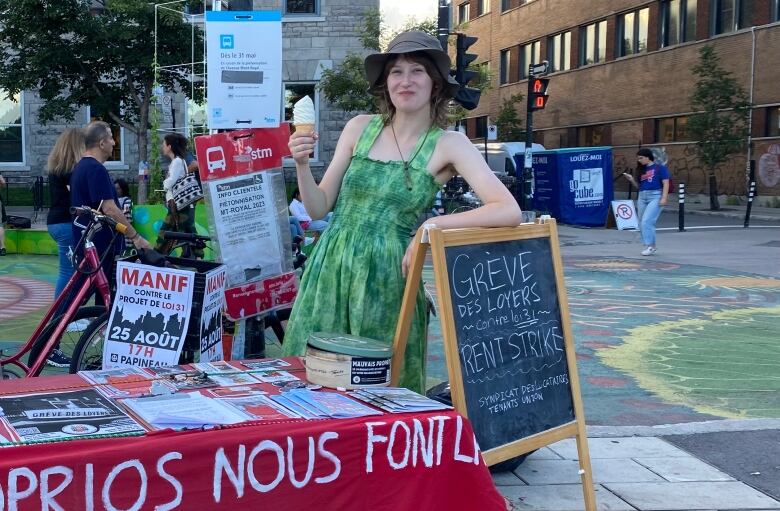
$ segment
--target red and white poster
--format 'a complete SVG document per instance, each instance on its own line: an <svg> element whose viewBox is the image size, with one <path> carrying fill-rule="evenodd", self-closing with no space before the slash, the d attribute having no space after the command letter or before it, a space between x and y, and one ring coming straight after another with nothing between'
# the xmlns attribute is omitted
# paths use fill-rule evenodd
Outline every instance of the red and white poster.
<svg viewBox="0 0 780 511"><path fill-rule="evenodd" d="M209 216L210 234L216 243L218 259L226 266L227 277L226 306L230 319L237 320L252 317L293 303L297 290L297 280L293 271L287 200L282 172L282 158L290 154L287 144L290 126L283 124L277 128L247 129L197 137L195 142L204 194ZM271 292L282 287L282 292Z"/></svg>
<svg viewBox="0 0 780 511"><path fill-rule="evenodd" d="M103 355L103 369L132 366L147 367L177 365L183 347L190 319L195 281L195 273L187 270L154 267L122 261L117 263L117 290L106 332Z"/></svg>
<svg viewBox="0 0 780 511"><path fill-rule="evenodd" d="M205 362L223 360L222 335L223 325L222 314L225 302L226 269L224 265L206 273L205 287L200 319L200 361Z"/></svg>

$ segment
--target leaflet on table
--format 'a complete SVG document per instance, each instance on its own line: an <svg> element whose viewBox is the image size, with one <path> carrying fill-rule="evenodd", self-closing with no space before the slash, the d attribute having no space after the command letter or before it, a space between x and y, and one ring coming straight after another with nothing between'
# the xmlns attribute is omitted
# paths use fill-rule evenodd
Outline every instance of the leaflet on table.
<svg viewBox="0 0 780 511"><path fill-rule="evenodd" d="M122 411L117 405L94 389L81 389L74 391L40 394L30 394L0 397L0 408L4 414L0 418L8 427L13 436L12 441L26 443L65 440L89 437L102 437L144 434L146 429Z"/></svg>
<svg viewBox="0 0 780 511"><path fill-rule="evenodd" d="M208 377L219 385L225 387L246 385L250 385L258 382L259 380L250 373L231 373L227 374L210 374Z"/></svg>
<svg viewBox="0 0 780 511"><path fill-rule="evenodd" d="M242 360L240 363L251 371L265 371L278 369L291 366L290 362L280 359L263 359L261 360Z"/></svg>
<svg viewBox="0 0 780 511"><path fill-rule="evenodd" d="M201 362L192 364L192 367L208 374L225 374L243 372L244 369L235 366L229 362L223 361L217 361L215 362Z"/></svg>
<svg viewBox="0 0 780 511"><path fill-rule="evenodd" d="M205 273L205 287L199 325L200 339L200 362L223 360L224 356L222 344L223 324L223 311L225 303L225 297L224 293L226 286L227 270L224 265Z"/></svg>
<svg viewBox="0 0 780 511"><path fill-rule="evenodd" d="M263 389L263 384L257 382L252 384L227 387L217 387L206 389L202 391L208 397L224 398L247 397L258 395L265 395L269 393Z"/></svg>
<svg viewBox="0 0 780 511"><path fill-rule="evenodd" d="M118 367L135 366L144 367L177 365L181 353L189 324L195 279L195 272L168 268L158 268L119 260L116 271L117 290L106 332L103 356L103 367L108 369Z"/></svg>
<svg viewBox="0 0 780 511"><path fill-rule="evenodd" d="M287 392L283 394L273 395L269 396L269 398L278 404L288 409L297 414L304 419L319 419L326 417L319 411L315 412L306 407L302 406L294 400L292 400L286 396Z"/></svg>
<svg viewBox="0 0 780 511"><path fill-rule="evenodd" d="M284 393L285 397L306 408L316 414L327 417L336 418L349 418L376 415L382 415L382 412L375 410L355 401L344 395L334 392L314 391L306 389L293 389Z"/></svg>
<svg viewBox="0 0 780 511"><path fill-rule="evenodd" d="M208 186L220 260L226 265L228 285L232 287L283 273L282 263L284 254L277 215L274 206L274 189L272 180L267 172L252 173L203 183Z"/></svg>
<svg viewBox="0 0 780 511"><path fill-rule="evenodd" d="M152 427L163 429L165 428L180 429L199 428L205 426L235 424L251 420L252 417L235 408L222 403L221 400L209 398L199 393L179 393L167 396L146 397L123 400L123 405Z"/></svg>
<svg viewBox="0 0 780 511"><path fill-rule="evenodd" d="M298 414L278 404L265 395L256 394L251 396L222 398L222 402L236 408L257 420L271 421L272 420L282 420L292 418L301 418Z"/></svg>
<svg viewBox="0 0 780 511"><path fill-rule="evenodd" d="M79 371L78 375L83 379L89 383L96 384L108 384L134 382L148 380L153 377L143 369L138 367L121 367L119 368L91 371Z"/></svg>
<svg viewBox="0 0 780 511"><path fill-rule="evenodd" d="M380 387L372 387L370 388L359 389L349 393L350 396L393 413L399 413L441 410L451 409L452 407L431 399L407 389L400 388Z"/></svg>
<svg viewBox="0 0 780 511"><path fill-rule="evenodd" d="M278 370L268 370L254 373L257 378L261 381L267 383L279 383L295 381L301 380L299 378L292 374L286 371Z"/></svg>

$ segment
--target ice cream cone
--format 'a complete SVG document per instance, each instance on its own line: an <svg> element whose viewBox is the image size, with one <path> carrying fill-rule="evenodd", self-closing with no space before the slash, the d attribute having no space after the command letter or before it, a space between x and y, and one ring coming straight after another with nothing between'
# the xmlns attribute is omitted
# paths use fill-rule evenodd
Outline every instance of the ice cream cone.
<svg viewBox="0 0 780 511"><path fill-rule="evenodd" d="M305 124L295 124L295 128L296 132L300 132L302 134L310 134L314 133L314 129L316 125L307 123Z"/></svg>

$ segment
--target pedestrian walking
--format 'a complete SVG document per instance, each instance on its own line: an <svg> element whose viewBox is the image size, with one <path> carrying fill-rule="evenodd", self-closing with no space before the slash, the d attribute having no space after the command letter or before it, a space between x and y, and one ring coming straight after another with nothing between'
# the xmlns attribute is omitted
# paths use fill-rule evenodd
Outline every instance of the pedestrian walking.
<svg viewBox="0 0 780 511"><path fill-rule="evenodd" d="M188 173L188 167L185 161L187 150L187 138L178 133L170 133L165 135L161 147L163 154L171 160L166 179L162 182L165 190L168 212L159 230L161 232L177 232L197 234L195 227L195 205L191 204L178 211L174 198L173 191L174 185ZM165 240L162 236L158 235L155 249L164 253L169 252L172 242ZM202 260L204 254L202 249L193 249L193 256Z"/></svg>
<svg viewBox="0 0 780 511"><path fill-rule="evenodd" d="M409 235L422 213L430 209L437 191L455 174L463 176L485 205L464 213L436 217L435 224L442 228L517 226L521 221L521 211L511 194L493 174L476 148L459 132L443 130L449 101L460 87L450 76L450 60L435 37L415 31L401 33L389 44L387 52L371 54L363 61L371 91L377 96L382 115L359 115L348 121L339 139L333 159L319 184L313 179L308 160L318 137L316 133L299 130L290 136L289 147L296 165L298 186L309 216L318 220L333 210L331 222L319 239L307 263L283 345L284 356L303 355L311 332L329 332L372 338L391 346L400 310L412 248ZM427 319L423 289L420 285L400 385L421 392L425 383L425 364Z"/></svg>
<svg viewBox="0 0 780 511"><path fill-rule="evenodd" d="M48 157L47 162L48 180L51 206L47 215L47 231L57 244L59 263L58 277L55 285L54 300L60 295L74 271L70 253L75 245L72 226L70 181L73 169L82 157L85 151L85 140L83 131L77 128L66 130L59 136Z"/></svg>
<svg viewBox="0 0 780 511"><path fill-rule="evenodd" d="M639 184L631 174L624 172L623 176L634 186L639 189L637 204L637 211L639 219L640 230L644 248L641 253L644 257L657 253L656 240L656 223L664 207L667 203L670 179L670 175L667 167L655 161L655 157L652 151L646 148L641 148L637 153Z"/></svg>

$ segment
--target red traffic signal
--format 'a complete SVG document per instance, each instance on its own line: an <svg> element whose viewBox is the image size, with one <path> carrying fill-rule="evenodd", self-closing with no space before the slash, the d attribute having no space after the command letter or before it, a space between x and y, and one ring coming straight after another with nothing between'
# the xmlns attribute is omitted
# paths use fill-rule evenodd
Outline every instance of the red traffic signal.
<svg viewBox="0 0 780 511"><path fill-rule="evenodd" d="M532 111L544 109L549 98L549 97L546 93L550 80L547 78L537 78L533 77L529 79L528 88L528 110Z"/></svg>

